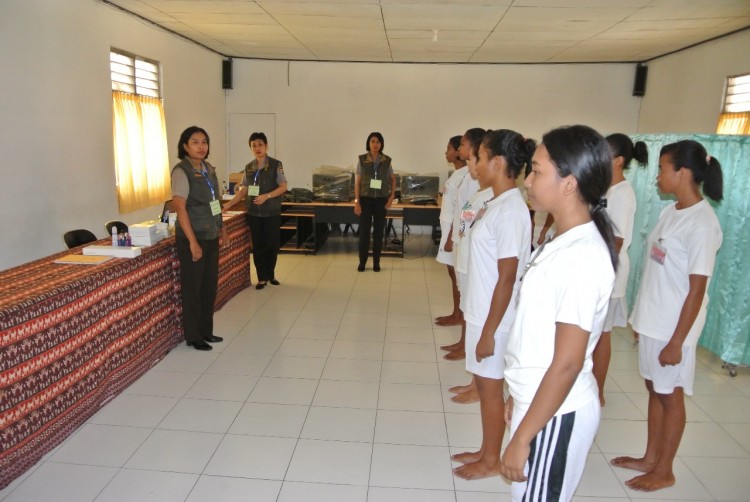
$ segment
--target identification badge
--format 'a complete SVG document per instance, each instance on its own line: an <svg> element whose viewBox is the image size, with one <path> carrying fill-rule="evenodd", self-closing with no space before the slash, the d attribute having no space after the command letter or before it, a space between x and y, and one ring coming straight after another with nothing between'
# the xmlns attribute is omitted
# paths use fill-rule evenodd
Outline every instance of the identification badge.
<svg viewBox="0 0 750 502"><path fill-rule="evenodd" d="M655 242L652 247L650 254L650 258L656 262L662 265L664 264L666 256L666 250L659 242Z"/></svg>
<svg viewBox="0 0 750 502"><path fill-rule="evenodd" d="M461 213L461 219L466 222L468 223L472 223L474 221L476 214L472 209L463 209Z"/></svg>
<svg viewBox="0 0 750 502"><path fill-rule="evenodd" d="M216 216L220 214L221 214L221 206L219 200L212 200L210 203L211 210L212 214L212 216Z"/></svg>
<svg viewBox="0 0 750 502"><path fill-rule="evenodd" d="M258 196L259 194L259 186L257 185L251 185L253 186L248 186L248 195L253 196Z"/></svg>
<svg viewBox="0 0 750 502"><path fill-rule="evenodd" d="M370 182L370 188L380 190L382 187L382 180L374 179L373 178Z"/></svg>

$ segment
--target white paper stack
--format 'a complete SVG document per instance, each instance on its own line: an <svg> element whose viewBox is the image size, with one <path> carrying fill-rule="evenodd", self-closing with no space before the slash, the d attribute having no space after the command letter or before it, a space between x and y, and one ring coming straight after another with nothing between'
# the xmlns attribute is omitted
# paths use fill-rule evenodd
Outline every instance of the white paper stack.
<svg viewBox="0 0 750 502"><path fill-rule="evenodd" d="M158 242L163 238L158 232L156 222L146 222L135 224L129 226L129 234L131 239L131 243L135 246L150 246Z"/></svg>
<svg viewBox="0 0 750 502"><path fill-rule="evenodd" d="M110 256L122 258L133 258L141 255L141 248L134 246L117 246L95 245L91 245L83 248L83 255L92 256Z"/></svg>
<svg viewBox="0 0 750 502"><path fill-rule="evenodd" d="M158 222L156 223L157 231L157 235L161 238L167 238L169 235L169 228L168 223L164 222Z"/></svg>

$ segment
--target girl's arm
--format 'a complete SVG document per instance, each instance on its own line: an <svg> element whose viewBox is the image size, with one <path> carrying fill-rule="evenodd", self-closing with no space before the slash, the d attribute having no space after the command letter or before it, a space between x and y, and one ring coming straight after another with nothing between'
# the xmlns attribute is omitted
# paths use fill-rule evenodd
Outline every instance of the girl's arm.
<svg viewBox="0 0 750 502"><path fill-rule="evenodd" d="M548 213L542 228L538 239L537 244L540 245L544 242L546 235L549 230L554 222L554 216L550 213Z"/></svg>
<svg viewBox="0 0 750 502"><path fill-rule="evenodd" d="M513 288L516 278L518 263L518 258L505 258L497 260L498 276L498 280L494 289L489 312L483 327L481 335L476 347L475 356L479 363L483 358L492 356L495 351L495 342L494 335L506 312L512 296Z"/></svg>
<svg viewBox="0 0 750 502"><path fill-rule="evenodd" d="M659 356L659 363L663 366L680 364L682 356L682 347L686 338L696 319L700 310L704 298L707 285L708 277L703 275L690 274L689 277L689 290L682 307L676 328L669 342L662 351Z"/></svg>
<svg viewBox="0 0 750 502"><path fill-rule="evenodd" d="M529 456L531 442L536 435L551 419L559 409L570 391L584 364L586 350L590 333L576 325L558 322L556 325L554 353L552 363L545 374L526 414L513 435L502 457L501 473L512 481L526 481L523 471Z"/></svg>

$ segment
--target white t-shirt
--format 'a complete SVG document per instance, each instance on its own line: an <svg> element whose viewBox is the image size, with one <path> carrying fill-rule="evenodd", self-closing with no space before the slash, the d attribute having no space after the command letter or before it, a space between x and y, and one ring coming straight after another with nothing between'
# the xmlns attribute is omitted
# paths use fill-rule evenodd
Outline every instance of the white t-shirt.
<svg viewBox="0 0 750 502"><path fill-rule="evenodd" d="M464 177L468 175L468 166L463 166L452 173L447 180L444 187L439 218L441 223L446 222L450 225L453 221L458 189Z"/></svg>
<svg viewBox="0 0 750 502"><path fill-rule="evenodd" d="M455 261L454 266L457 272L468 275L469 249L473 222L488 200L492 198L494 194L491 187L476 192L470 200L464 204L460 211L459 224L453 227L454 241Z"/></svg>
<svg viewBox="0 0 750 502"><path fill-rule="evenodd" d="M479 182L471 177L468 171L468 165L467 168L467 174L462 179L457 189L456 205L455 205L453 213L453 229L452 239L454 243L459 243L458 229L460 221L461 211L464 206L476 193L479 189Z"/></svg>
<svg viewBox="0 0 750 502"><path fill-rule="evenodd" d="M547 243L540 253L535 253L522 280L515 317L510 333L505 357L506 363L505 378L516 407L524 413L528 410L542 380L553 360L557 322L573 324L590 333L583 367L565 400L554 415L560 415L579 409L598 397L598 387L592 373L592 353L599 339L608 307L615 276L608 248L592 221L571 229Z"/></svg>
<svg viewBox="0 0 750 502"><path fill-rule="evenodd" d="M636 199L634 191L630 183L626 179L609 188L606 195L607 203L606 211L614 224L614 235L624 240L618 256L619 262L612 294L612 298L620 298L626 295L629 270L629 261L628 250L632 241L633 224L636 208Z"/></svg>
<svg viewBox="0 0 750 502"><path fill-rule="evenodd" d="M476 218L470 235L471 243L469 247L468 280L469 285L466 297L464 316L467 322L483 326L489 313L492 297L499 278L497 264L499 259L518 257L518 267L511 301L497 330L508 332L515 316L516 296L521 283L519 281L524 268L529 259L531 240L531 229L529 211L518 188L507 191L488 203L484 214Z"/></svg>
<svg viewBox="0 0 750 502"><path fill-rule="evenodd" d="M689 275L703 275L709 278L700 311L684 343L696 345L704 324L708 299L708 285L713 272L716 254L721 245L723 236L717 217L708 202L703 200L693 206L679 210L672 204L663 210L657 223L648 238L643 273L637 298L630 321L635 332L658 340L669 341L673 335L689 288ZM657 241L666 253L662 265L650 257Z"/></svg>

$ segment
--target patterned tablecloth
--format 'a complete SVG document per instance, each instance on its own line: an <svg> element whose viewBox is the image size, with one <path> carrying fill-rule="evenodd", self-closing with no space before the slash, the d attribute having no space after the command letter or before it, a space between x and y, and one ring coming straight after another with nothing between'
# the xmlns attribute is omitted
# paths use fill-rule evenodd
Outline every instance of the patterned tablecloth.
<svg viewBox="0 0 750 502"><path fill-rule="evenodd" d="M173 237L143 249L142 255L132 259L113 259L95 266L54 264L55 259L81 250L67 251L0 272L0 489L6 486L59 444L105 404L141 376L184 338L181 326L179 267ZM249 263L250 239L244 216L226 218L231 247L221 249L219 289L216 304L217 310L237 293L250 285Z"/></svg>

